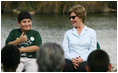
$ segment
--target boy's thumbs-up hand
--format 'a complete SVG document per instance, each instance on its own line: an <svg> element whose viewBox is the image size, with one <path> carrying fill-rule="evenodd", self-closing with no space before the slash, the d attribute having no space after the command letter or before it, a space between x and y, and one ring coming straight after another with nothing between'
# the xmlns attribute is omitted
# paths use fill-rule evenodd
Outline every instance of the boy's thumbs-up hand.
<svg viewBox="0 0 118 73"><path fill-rule="evenodd" d="M22 32L22 33L19 39L20 39L21 42L23 42L27 41L27 34L26 36L24 32Z"/></svg>

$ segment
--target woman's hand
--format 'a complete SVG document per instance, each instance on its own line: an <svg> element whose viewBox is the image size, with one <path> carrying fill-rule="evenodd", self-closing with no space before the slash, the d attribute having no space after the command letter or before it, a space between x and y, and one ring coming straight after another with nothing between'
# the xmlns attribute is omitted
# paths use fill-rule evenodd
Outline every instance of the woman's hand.
<svg viewBox="0 0 118 73"><path fill-rule="evenodd" d="M83 62L83 59L80 57L76 57L76 61L77 60L79 64Z"/></svg>
<svg viewBox="0 0 118 73"><path fill-rule="evenodd" d="M76 70L79 65L78 62L76 58L73 58L72 61L74 67Z"/></svg>
<svg viewBox="0 0 118 73"><path fill-rule="evenodd" d="M75 57L77 58L73 58L72 61L74 68L77 69L77 68L79 65L79 64L83 62L83 59L80 57Z"/></svg>

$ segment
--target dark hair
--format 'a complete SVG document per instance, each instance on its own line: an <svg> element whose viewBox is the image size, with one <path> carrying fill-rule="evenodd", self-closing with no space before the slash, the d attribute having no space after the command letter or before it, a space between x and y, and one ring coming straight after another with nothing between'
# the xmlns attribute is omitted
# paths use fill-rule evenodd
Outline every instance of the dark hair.
<svg viewBox="0 0 118 73"><path fill-rule="evenodd" d="M39 65L38 71L43 72L58 72L63 70L63 68L62 67L65 62L63 61L65 61L64 56L64 52L61 46L55 43L46 43L44 44L43 44L37 52L37 59L38 67Z"/></svg>
<svg viewBox="0 0 118 73"><path fill-rule="evenodd" d="M9 45L4 46L1 51L1 63L2 61L4 71L7 71L11 69L12 70L16 70L17 67L20 62L20 52L18 48L16 46L8 44Z"/></svg>
<svg viewBox="0 0 118 73"><path fill-rule="evenodd" d="M108 67L110 63L109 57L107 53L105 51L101 50L96 50L92 52L91 52L89 56L88 55L88 60L87 61L88 67L89 67L91 72L104 72L108 71Z"/></svg>
<svg viewBox="0 0 118 73"><path fill-rule="evenodd" d="M18 16L18 18L17 18L19 23L24 19L31 19L32 20L30 13L26 11L22 11Z"/></svg>

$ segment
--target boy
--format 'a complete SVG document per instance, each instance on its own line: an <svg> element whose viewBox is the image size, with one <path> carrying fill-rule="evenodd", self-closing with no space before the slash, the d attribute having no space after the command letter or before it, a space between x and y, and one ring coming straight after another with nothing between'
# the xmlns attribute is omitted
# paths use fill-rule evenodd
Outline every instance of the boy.
<svg viewBox="0 0 118 73"><path fill-rule="evenodd" d="M91 52L89 56L88 57L86 69L88 72L104 72L111 71L111 66L108 54L104 51L102 50L96 50L92 52Z"/></svg>
<svg viewBox="0 0 118 73"><path fill-rule="evenodd" d="M36 58L35 60L36 56L35 52L36 54L36 52L39 48L42 43L42 40L40 35L37 31L33 30L31 30L32 24L32 20L31 16L28 12L24 11L22 12L18 15L18 22L17 22L20 27L19 29L13 29L10 33L6 41L6 44L12 44L18 47L21 53L21 60L19 65L17 69L18 72L24 71L25 70L27 72L36 72L37 70Z"/></svg>

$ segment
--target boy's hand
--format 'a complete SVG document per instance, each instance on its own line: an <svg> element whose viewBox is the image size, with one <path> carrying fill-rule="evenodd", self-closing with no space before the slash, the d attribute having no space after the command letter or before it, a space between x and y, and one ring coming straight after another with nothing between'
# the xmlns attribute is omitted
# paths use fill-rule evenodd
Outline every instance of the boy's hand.
<svg viewBox="0 0 118 73"><path fill-rule="evenodd" d="M27 36L26 34L25 36L23 31L22 33L19 39L20 39L21 42L23 42L27 41Z"/></svg>

